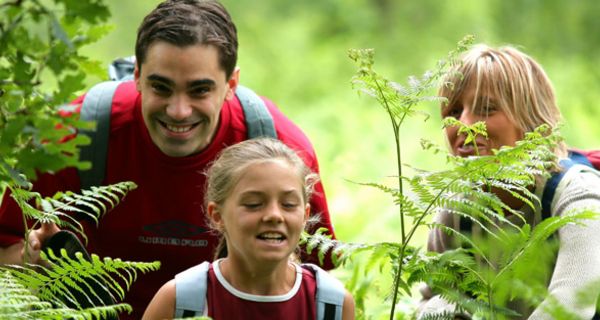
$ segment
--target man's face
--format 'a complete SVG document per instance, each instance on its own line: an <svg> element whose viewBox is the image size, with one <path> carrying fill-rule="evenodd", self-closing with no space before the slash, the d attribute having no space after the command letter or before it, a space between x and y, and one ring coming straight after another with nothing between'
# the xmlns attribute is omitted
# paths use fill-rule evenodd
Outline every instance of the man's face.
<svg viewBox="0 0 600 320"><path fill-rule="evenodd" d="M219 125L220 113L224 100L233 98L239 75L236 70L230 79L226 79L225 71L220 67L218 50L214 46L202 44L180 47L158 40L148 48L145 61L141 67L141 73L136 65L135 76L137 90L141 92L142 116L152 140L164 154L174 157L182 157L198 153L210 144Z"/></svg>

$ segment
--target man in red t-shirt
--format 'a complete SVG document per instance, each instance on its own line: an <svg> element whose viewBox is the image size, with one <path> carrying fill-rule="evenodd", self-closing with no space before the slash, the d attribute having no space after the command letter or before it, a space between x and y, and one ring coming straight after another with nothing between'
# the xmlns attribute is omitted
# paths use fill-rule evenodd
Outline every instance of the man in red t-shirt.
<svg viewBox="0 0 600 320"><path fill-rule="evenodd" d="M239 71L236 67L237 53L237 35L235 26L226 10L218 2L189 0L183 1L169 0L162 3L143 20L137 35L134 81L122 82L115 92L112 105L104 185L125 181L134 181L139 187L128 194L124 201L100 220L99 226L83 220L89 240L87 250L98 255L133 261L162 261L161 270L141 276L124 299L133 306L132 319L140 318L146 306L158 288L177 273L206 260L212 260L218 238L207 225L203 209L205 169L224 147L247 139L247 130L241 105L235 93L239 80ZM10 196L5 194L0 211L0 263L21 263L23 254L23 221L20 210ZM299 153L313 171L318 173L318 165L314 151L306 136L268 100L263 99L272 118L278 138ZM80 190L80 183L76 169L68 168L53 175L43 173L34 184L34 189L45 196L66 190ZM320 223L314 228L325 227L333 233L322 185L318 184L311 204L312 214L320 214ZM39 252L42 242L58 230L55 226L46 226L33 232L30 238L30 251ZM324 267L332 268L329 260Z"/></svg>

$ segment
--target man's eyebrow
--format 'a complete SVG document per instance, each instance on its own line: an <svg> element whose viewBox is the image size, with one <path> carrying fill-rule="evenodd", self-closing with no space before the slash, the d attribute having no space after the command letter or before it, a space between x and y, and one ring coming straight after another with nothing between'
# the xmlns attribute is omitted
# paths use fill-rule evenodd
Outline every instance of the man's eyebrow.
<svg viewBox="0 0 600 320"><path fill-rule="evenodd" d="M170 86L172 86L174 85L174 81L166 77L156 74L150 74L147 78L148 80L153 81L161 82L166 84Z"/></svg>
<svg viewBox="0 0 600 320"><path fill-rule="evenodd" d="M216 83L214 80L210 79L198 79L200 80L195 80L188 82L187 86L191 88L192 87L206 86L213 87L217 84Z"/></svg>
<svg viewBox="0 0 600 320"><path fill-rule="evenodd" d="M201 87L213 87L217 84L214 80L210 79L200 79L196 80L188 81L187 86L188 88ZM156 74L152 74L147 77L148 81L149 80L163 83L169 86L175 86L175 82L172 80L166 77Z"/></svg>

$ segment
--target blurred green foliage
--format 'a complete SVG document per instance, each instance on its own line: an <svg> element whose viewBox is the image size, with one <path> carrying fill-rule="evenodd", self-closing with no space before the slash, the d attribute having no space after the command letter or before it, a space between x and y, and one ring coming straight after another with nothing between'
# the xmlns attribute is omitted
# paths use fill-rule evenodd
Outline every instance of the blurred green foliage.
<svg viewBox="0 0 600 320"><path fill-rule="evenodd" d="M600 70L596 67L600 45L599 0L526 0L508 1L500 0L408 1L386 0L318 0L296 1L270 0L222 0L237 24L240 40L239 62L242 82L276 102L289 117L303 128L312 141L318 153L322 176L338 238L347 241L381 241L397 239L399 227L397 212L391 198L377 191L350 182L380 181L385 184L395 172L393 134L386 115L372 99L357 96L349 84L355 68L346 55L349 48L375 48L377 56L376 66L387 78L403 83L409 75L420 75L451 49L466 34L473 34L476 42L484 42L492 45L513 44L530 54L542 64L553 81L565 119L563 133L569 145L581 148L600 148L600 109L595 106L600 97ZM155 0L135 1L107 0L115 30L102 40L86 49L84 53L107 64L115 57L133 55L137 27L144 15L160 2ZM436 157L420 149L418 142L422 137L444 145L437 105L424 106L433 116L426 122L418 118L407 123L403 131L405 162L424 169L439 169L445 165L443 157ZM418 237L424 241L425 229Z"/></svg>

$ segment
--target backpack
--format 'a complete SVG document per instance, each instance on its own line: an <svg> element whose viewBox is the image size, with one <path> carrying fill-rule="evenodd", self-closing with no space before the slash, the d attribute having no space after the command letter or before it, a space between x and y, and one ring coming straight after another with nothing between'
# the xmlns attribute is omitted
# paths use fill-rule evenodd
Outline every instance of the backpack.
<svg viewBox="0 0 600 320"><path fill-rule="evenodd" d="M600 150L592 150L586 151L570 149L568 153L568 158L560 161L560 165L562 166L563 170L552 175L546 182L542 196L541 202L542 210L542 220L551 217L551 205L558 185L568 170L576 164L584 165L597 170L600 170ZM459 231L471 231L473 224L472 220L464 218L459 219Z"/></svg>
<svg viewBox="0 0 600 320"><path fill-rule="evenodd" d="M205 306L207 286L207 278L210 262L204 262L175 275L176 301L176 307L175 318L185 317L202 316L205 310ZM301 265L302 267L310 270L315 274L317 283L316 298L317 320L342 320L342 308L345 295L345 290L341 282L316 265L306 263Z"/></svg>
<svg viewBox="0 0 600 320"><path fill-rule="evenodd" d="M109 75L112 80L97 84L88 91L84 98L79 118L86 121L96 121L96 130L82 130L82 132L90 137L91 143L81 148L80 153L80 160L89 161L94 165L88 170L78 170L82 189L87 189L93 186L100 186L104 178L110 128L110 119L113 97L117 88L122 81L132 79L134 60L129 58L115 60L109 68ZM248 139L264 136L277 138L273 120L263 100L255 93L251 89L238 85L235 93L240 101L244 114Z"/></svg>
<svg viewBox="0 0 600 320"><path fill-rule="evenodd" d="M572 167L577 164L600 170L600 150L592 150L588 151L574 150L569 150L568 158L560 161L560 164L564 170L554 174L547 180L542 197L541 206L542 204L542 220L551 217L551 205L558 185L568 170Z"/></svg>

